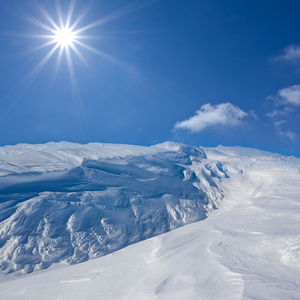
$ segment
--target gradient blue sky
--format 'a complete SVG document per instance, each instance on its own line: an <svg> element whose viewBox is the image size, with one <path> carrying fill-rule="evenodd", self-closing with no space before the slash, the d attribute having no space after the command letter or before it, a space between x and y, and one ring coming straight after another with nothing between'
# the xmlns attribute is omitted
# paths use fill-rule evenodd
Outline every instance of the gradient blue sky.
<svg viewBox="0 0 300 300"><path fill-rule="evenodd" d="M82 143L93 142L106 142L150 145L169 140L200 146L234 145L258 148L284 154L300 156L300 34L299 1L229 0L159 0L155 1L107 0L77 0L71 23L84 11L86 12L76 29L80 28L99 20L99 24L81 33L88 38L80 41L96 51L77 46L85 63L70 49L73 71L71 78L65 51L58 64L58 49L42 68L38 67L41 61L51 50L53 45L37 50L47 40L33 36L47 33L44 29L33 23L34 19L51 26L41 11L46 12L58 23L55 1L0 0L0 145L23 143L40 143L63 140ZM64 0L61 4L62 17L66 19L70 1Z"/></svg>

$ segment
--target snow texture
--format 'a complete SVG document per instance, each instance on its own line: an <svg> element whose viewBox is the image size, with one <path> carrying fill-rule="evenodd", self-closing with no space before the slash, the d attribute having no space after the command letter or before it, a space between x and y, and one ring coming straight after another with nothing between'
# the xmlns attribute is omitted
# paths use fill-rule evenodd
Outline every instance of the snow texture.
<svg viewBox="0 0 300 300"><path fill-rule="evenodd" d="M92 144L88 145L55 144L36 146L16 146L23 156L31 157L33 152L44 161L44 165L29 163L24 159L14 160L1 155L6 164L3 173L8 172L7 166L14 163L14 173L3 176L2 192L11 200L2 201L2 228L9 239L2 239L1 252L12 259L5 262L12 267L20 253L20 265L31 258L31 252L26 252L32 240L48 251L42 259L51 263L68 255L68 249L79 249L84 252L94 243L90 229L96 225L105 228L99 219L106 218L108 226L103 238L108 240L105 245L119 245L123 237L137 236L135 241L128 241L124 244L144 239L152 235L156 236L101 257L71 266L63 267L59 263L51 265L51 269L34 272L18 278L19 272L3 275L0 290L0 299L164 299L206 299L210 300L229 299L300 299L300 160L292 157L286 157L253 149L234 147L196 148L170 142L148 148L129 146ZM24 183L34 182L31 187L41 186L37 178L46 178L44 187L56 187L48 182L62 178L72 178L75 172L77 180L58 185L59 191L35 191L36 195L27 199L13 199L14 195L30 194L24 191ZM42 236L35 234L27 220L44 220ZM73 230L74 238L69 245L66 239L62 229ZM50 158L45 158L46 150L59 157L55 165ZM94 191L90 187L96 187L99 182L105 182L106 189ZM68 191L80 187L89 187L87 191L82 191L80 197L76 198L78 191ZM131 204L129 197L135 197L138 191L138 205ZM12 194L11 182L19 187L18 193ZM28 234L27 243L20 241L24 232ZM39 169L38 174L25 171L32 168ZM57 241L50 252L49 244L52 240ZM31 148L31 154L23 154L26 147ZM9 251L9 246L18 249L17 253ZM163 229L170 232L157 235ZM101 239L93 245L102 245ZM122 199L119 193L121 189L124 194ZM91 197L89 193L102 195ZM41 257L40 252L36 252L36 257ZM63 241L59 247L59 236ZM84 248L80 241L86 241ZM197 219L202 221L189 224Z"/></svg>
<svg viewBox="0 0 300 300"><path fill-rule="evenodd" d="M0 195L0 270L5 273L19 272L26 273L47 268L56 263L74 264L105 255L131 244L166 232L186 224L206 218L207 212L217 207L223 195L216 182L226 175L221 168L208 165L201 167L201 171L197 176L193 170L206 156L203 150L181 144L167 143L151 147L139 147L120 145L109 145L99 144L79 145L68 143L51 143L44 145L22 145L1 148L0 153L1 160ZM217 173L212 177L214 167Z"/></svg>

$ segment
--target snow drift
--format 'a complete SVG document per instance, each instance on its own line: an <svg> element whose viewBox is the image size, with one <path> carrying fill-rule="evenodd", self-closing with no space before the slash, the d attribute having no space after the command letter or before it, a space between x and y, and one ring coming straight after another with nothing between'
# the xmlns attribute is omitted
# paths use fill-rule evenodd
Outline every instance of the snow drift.
<svg viewBox="0 0 300 300"><path fill-rule="evenodd" d="M166 143L152 147L142 147L98 144L80 145L64 143L43 145L6 147L0 148L2 172L1 183L2 198L1 207L1 258L3 271L0 277L0 298L8 300L71 299L148 299L230 300L251 299L299 299L300 291L300 160L253 149L234 147L198 148L172 143ZM72 266L62 267L58 262L72 263L112 251L130 243L134 244L107 255ZM50 266L51 268L16 278L23 273ZM152 238L145 238L165 231L169 231Z"/></svg>
<svg viewBox="0 0 300 300"><path fill-rule="evenodd" d="M6 146L0 149L0 270L5 273L19 271L26 273L47 268L55 263L74 264L110 253L133 243L167 232L180 226L206 218L208 212L217 208L224 195L218 184L223 178L228 177L220 162L208 162L204 151L198 148L170 142L150 147L101 144L82 145L62 142L42 145L28 145Z"/></svg>

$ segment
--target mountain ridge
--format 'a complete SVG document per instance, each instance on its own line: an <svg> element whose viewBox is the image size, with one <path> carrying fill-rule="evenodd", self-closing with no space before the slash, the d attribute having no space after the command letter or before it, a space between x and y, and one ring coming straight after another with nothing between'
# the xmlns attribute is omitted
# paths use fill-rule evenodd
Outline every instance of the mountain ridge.
<svg viewBox="0 0 300 300"><path fill-rule="evenodd" d="M14 147L0 148L0 165L2 173L0 180L0 198L1 202L0 225L0 270L5 273L17 272L27 273L47 268L56 263L73 264L110 253L131 244L171 230L186 224L204 219L209 211L217 208L223 196L222 191L216 183L227 175L220 164L208 165L201 165L201 161L208 159L202 149L182 144L169 142L151 147L133 146L129 145L93 144L81 145L63 142L40 145L18 145ZM195 173L194 166L198 166L201 170Z"/></svg>
<svg viewBox="0 0 300 300"><path fill-rule="evenodd" d="M44 269L33 267L32 273L19 277L24 271L24 267L10 274L0 274L0 297L7 299L46 299L196 299L231 299L298 299L300 291L299 279L300 273L300 207L299 203L300 159L291 157L286 157L253 149L230 147L200 148L206 154L191 155L192 148L185 153L171 144L163 146L164 150L144 149L137 153L134 147L114 150L124 155L120 158L107 158L107 153L99 160L89 158L73 171L79 180L72 186L62 187L69 188L97 185L102 182L107 188L94 194L87 191L81 192L81 198L74 192L40 192L36 198L20 202L20 216L15 215L15 222L9 222L13 229L23 231L17 220L29 220L35 209L47 219L40 227L45 239L37 238L47 250L43 254ZM62 250L70 251L74 243L84 253L97 234L90 235L86 228L92 228L97 220L109 234L100 236L110 244L123 238L136 238L136 242L111 253L91 260L87 256L82 263L70 266L62 263L60 252L50 250L51 235L65 237L59 229L73 230L74 237L70 245L62 240ZM128 220L138 220L143 222L131 222L125 234L114 224L128 224ZM14 206L9 202L1 202L1 212ZM24 248L23 255L14 257L24 262L30 255L24 256ZM60 212L70 212L74 210L65 220ZM56 252L58 262L54 263L53 256ZM163 233L150 238L155 231ZM110 212L105 219L98 216ZM195 214L198 208L203 215ZM6 245L0 240L2 250ZM22 245L22 240L18 240L18 246ZM101 239L94 244L101 245ZM7 232L16 236L15 231ZM136 219L127 218L128 214ZM7 212L7 218L13 212ZM158 211L164 213L157 216ZM49 216L53 216L52 224Z"/></svg>

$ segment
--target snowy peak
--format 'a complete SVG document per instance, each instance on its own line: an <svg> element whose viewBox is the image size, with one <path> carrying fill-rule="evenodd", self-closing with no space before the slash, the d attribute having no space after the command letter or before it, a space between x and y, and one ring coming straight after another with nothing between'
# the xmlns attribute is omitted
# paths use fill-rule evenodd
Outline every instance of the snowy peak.
<svg viewBox="0 0 300 300"><path fill-rule="evenodd" d="M299 221L300 209L299 200L300 160L253 149L234 147L199 148L168 142L150 147L101 144L80 145L68 143L51 143L44 145L22 145L0 148L2 175L0 179L0 282L0 296L4 299L40 299L42 290L44 299L62 298L70 299L184 299L298 299L299 291L300 236ZM49 268L53 269L14 280L9 280L21 274ZM86 262L64 268L59 266L73 264Z"/></svg>
<svg viewBox="0 0 300 300"><path fill-rule="evenodd" d="M78 166L85 160L95 160L104 159L121 158L145 155L152 155L165 152L176 153L187 156L191 155L200 158L206 158L204 151L195 147L173 142L168 142L150 147L127 145L93 143L85 144L79 144L67 142L60 142L58 143L50 142L46 144L30 145L32 144L19 144L15 146L8 146L0 147L0 176L11 175L25 173L30 173L49 172L63 170Z"/></svg>
<svg viewBox="0 0 300 300"><path fill-rule="evenodd" d="M204 219L209 211L217 208L223 196L222 190L217 186L221 179L227 176L220 163L201 163L207 159L204 151L195 147L169 142L151 147L145 147L122 145L98 144L79 145L64 142L41 145L22 145L1 148L0 207L0 269L7 274L19 270L26 273L46 268L55 263L73 264L104 255L128 245L168 231L189 223Z"/></svg>
<svg viewBox="0 0 300 300"><path fill-rule="evenodd" d="M204 219L221 204L226 193L232 193L237 186L232 184L235 178L240 178L245 170L263 165L269 168L275 165L293 172L299 172L299 160L252 149L234 147L200 148L172 142L168 142L150 147L94 143L83 145L61 142L42 145L23 145L0 147L0 269L4 274L18 271L25 273L47 268L55 264L73 264L108 254L131 244L169 231L184 225Z"/></svg>

